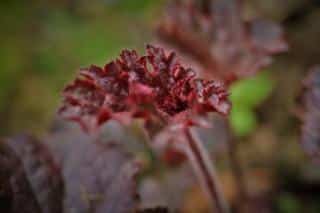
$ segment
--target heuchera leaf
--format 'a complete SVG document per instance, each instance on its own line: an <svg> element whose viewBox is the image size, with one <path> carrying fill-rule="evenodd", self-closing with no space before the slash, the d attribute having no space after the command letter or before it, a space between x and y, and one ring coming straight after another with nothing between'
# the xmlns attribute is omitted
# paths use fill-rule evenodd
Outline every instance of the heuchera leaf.
<svg viewBox="0 0 320 213"><path fill-rule="evenodd" d="M133 160L133 156L127 152L117 142L110 142L106 143L94 140L94 138L86 134L79 132L57 133L48 137L47 142L51 144L51 148L56 155L59 162L63 165L62 170L63 176L65 183L65 189L64 212L73 213L86 213L93 212L98 213L113 212L126 213L133 212L138 209L139 201L136 186L136 176L140 170L140 164Z"/></svg>
<svg viewBox="0 0 320 213"><path fill-rule="evenodd" d="M18 157L10 147L4 145L1 141L0 156L0 167L0 198L1 210L12 213L18 213L22 208L27 213L40 213L41 211L25 173L21 162Z"/></svg>
<svg viewBox="0 0 320 213"><path fill-rule="evenodd" d="M203 68L202 72L206 75L210 75L215 78L219 78L227 83L239 78L254 74L262 68L271 63L271 55L281 52L286 51L288 47L285 41L282 29L274 23L268 20L258 19L247 22L242 19L241 5L239 0L223 0L207 1L207 5L208 9L203 9L203 5L199 7L198 1L173 1L168 8L167 13L159 27L157 32L161 40L191 57L200 64Z"/></svg>
<svg viewBox="0 0 320 213"><path fill-rule="evenodd" d="M320 67L318 66L312 69L303 83L304 85L304 92L302 96L302 100L303 104L304 112L302 116L303 120L301 142L303 148L316 162L320 163Z"/></svg>
<svg viewBox="0 0 320 213"><path fill-rule="evenodd" d="M7 139L0 141L0 202L1 212L12 213L82 213L98 213L113 212L126 213L138 211L139 202L136 185L136 177L140 169L140 164L134 160L132 156L121 147L118 143L112 142L105 143L99 142L85 134L75 134L72 130L60 133L55 133L47 137L44 144L33 137L25 135Z"/></svg>
<svg viewBox="0 0 320 213"><path fill-rule="evenodd" d="M131 119L136 118L143 118L147 123L154 120L168 122L174 120L184 122L194 115L201 115L211 112L218 112L222 114L227 114L230 109L230 104L227 99L228 95L222 84L214 81L208 81L195 78L195 73L192 69L183 67L179 62L173 52L166 54L164 49L148 45L146 55L140 57L136 51L125 50L121 53L120 58L107 64L104 68L93 66L87 69L82 69L74 82L67 86L63 92L64 102L59 112L63 117L77 122L87 131L94 130L102 124L112 119L117 120L123 123L130 123Z"/></svg>
<svg viewBox="0 0 320 213"><path fill-rule="evenodd" d="M63 183L59 168L53 159L47 148L33 137L26 135L23 135L13 138L1 141L0 146L0 159L1 183L5 189L5 193L9 200L11 209L6 212L29 212L35 213L39 212L44 213L58 213L62 212L63 192L64 192Z"/></svg>

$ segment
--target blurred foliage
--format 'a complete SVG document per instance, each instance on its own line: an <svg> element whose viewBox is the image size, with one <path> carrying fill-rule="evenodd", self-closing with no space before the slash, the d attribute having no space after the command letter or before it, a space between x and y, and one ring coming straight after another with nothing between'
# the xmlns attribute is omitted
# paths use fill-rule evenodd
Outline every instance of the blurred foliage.
<svg viewBox="0 0 320 213"><path fill-rule="evenodd" d="M274 82L271 80L270 73L264 71L253 77L239 81L232 85L230 92L231 93L230 98L233 105L230 118L232 127L237 136L245 136L249 134L256 128L257 124L257 119L254 111L270 94L274 86Z"/></svg>
<svg viewBox="0 0 320 213"><path fill-rule="evenodd" d="M281 213L297 213L301 212L301 207L297 199L291 195L289 194L283 194L285 195L281 195L278 199L277 208L278 206L278 212Z"/></svg>
<svg viewBox="0 0 320 213"><path fill-rule="evenodd" d="M320 206L318 200L316 199L315 198L313 202L308 203L308 205L304 205L303 201L299 200L299 197L293 195L289 193L281 193L277 199L276 206L277 212L282 213L298 213L303 212L314 213L318 213L320 210Z"/></svg>
<svg viewBox="0 0 320 213"><path fill-rule="evenodd" d="M54 115L60 99L60 92L64 85L75 73L79 67L84 67L93 64L103 65L105 61L117 55L122 48L142 48L146 41L150 40L151 34L152 28L150 16L160 9L161 1L143 0L134 1L128 0L98 0L89 2L68 0L51 1L47 0L42 2L36 0L25 2L16 0L2 2L0 8L0 23L3 27L1 35L0 62L2 66L0 73L0 118L6 122L0 122L0 134L9 134L27 129L34 132L40 132L45 129Z"/></svg>

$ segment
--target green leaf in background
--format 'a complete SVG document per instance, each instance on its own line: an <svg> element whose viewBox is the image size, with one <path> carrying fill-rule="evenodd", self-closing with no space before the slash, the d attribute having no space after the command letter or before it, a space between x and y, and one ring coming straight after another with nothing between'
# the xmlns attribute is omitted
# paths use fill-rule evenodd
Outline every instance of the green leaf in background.
<svg viewBox="0 0 320 213"><path fill-rule="evenodd" d="M231 126L233 130L237 136L245 136L249 134L254 131L257 125L257 121L256 116L254 111L256 106L257 106L261 103L269 96L272 91L274 84L270 77L268 72L264 71L255 76L251 78L245 79L235 83L230 90L231 93L230 98L233 105L230 117Z"/></svg>
<svg viewBox="0 0 320 213"><path fill-rule="evenodd" d="M272 91L274 82L271 80L270 75L267 71L264 71L253 77L242 80L235 83L234 83L230 89L231 95L230 97L233 104L237 105L246 106L251 108L256 106L265 100L271 92Z"/></svg>
<svg viewBox="0 0 320 213"><path fill-rule="evenodd" d="M231 125L234 132L237 136L245 136L249 134L256 128L257 124L255 113L254 114L253 110L243 107L233 107L230 116Z"/></svg>

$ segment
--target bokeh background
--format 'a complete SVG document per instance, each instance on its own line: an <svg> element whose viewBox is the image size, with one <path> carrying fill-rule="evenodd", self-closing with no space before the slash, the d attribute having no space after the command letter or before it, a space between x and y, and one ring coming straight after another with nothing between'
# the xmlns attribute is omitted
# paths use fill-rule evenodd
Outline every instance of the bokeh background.
<svg viewBox="0 0 320 213"><path fill-rule="evenodd" d="M78 69L92 64L103 65L110 59L116 57L122 48L133 48L141 51L146 43L154 40L153 31L156 24L161 18L166 1L162 0L33 0L26 1L17 0L1 0L0 8L0 136L6 136L26 131L38 135L44 134L56 116L56 110L61 100L60 93L65 84L73 79ZM320 2L313 0L244 0L246 17L260 16L274 20L283 25L290 48L289 52L275 57L274 63L257 76L238 83L233 87L231 96L234 106L231 118L234 130L242 143L243 160L249 168L259 167L264 169L254 170L266 186L273 180L270 176L283 175L284 189L286 184L290 186L280 199L282 212L301 212L304 201L297 198L296 191L303 194L310 203L314 212L320 212L320 193L315 191L319 184L320 171L309 165L307 160L298 143L300 122L295 115L297 108L296 100L301 88L301 81L311 66L320 63ZM284 173L269 173L268 169L276 167ZM313 198L306 196L312 191Z"/></svg>
<svg viewBox="0 0 320 213"><path fill-rule="evenodd" d="M103 65L111 58L117 56L122 48L132 48L141 49L151 38L152 22L159 18L163 1L145 0L99 0L95 1L71 0L33 1L5 0L0 3L1 42L0 55L2 67L0 73L0 135L6 135L26 130L39 133L47 127L55 113L60 99L60 92L64 85L74 77L77 70L81 67L89 66L91 64Z"/></svg>

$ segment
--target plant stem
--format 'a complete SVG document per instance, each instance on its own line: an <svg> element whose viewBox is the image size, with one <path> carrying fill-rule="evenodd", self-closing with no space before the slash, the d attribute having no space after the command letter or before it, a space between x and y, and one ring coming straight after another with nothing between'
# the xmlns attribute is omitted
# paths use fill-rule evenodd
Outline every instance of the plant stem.
<svg viewBox="0 0 320 213"><path fill-rule="evenodd" d="M193 133L190 128L186 128L185 133L187 139L186 142L187 143L186 150L186 154L193 168L201 183L203 188L210 198L214 207L214 212L221 213L228 213L229 209L226 201L220 188L220 185L213 165L208 153L204 147L201 141L193 135Z"/></svg>

